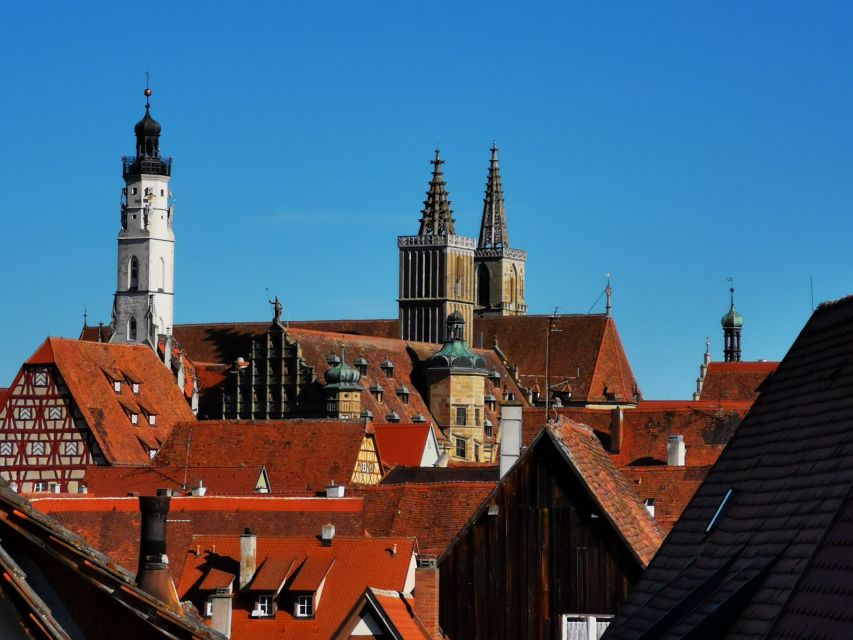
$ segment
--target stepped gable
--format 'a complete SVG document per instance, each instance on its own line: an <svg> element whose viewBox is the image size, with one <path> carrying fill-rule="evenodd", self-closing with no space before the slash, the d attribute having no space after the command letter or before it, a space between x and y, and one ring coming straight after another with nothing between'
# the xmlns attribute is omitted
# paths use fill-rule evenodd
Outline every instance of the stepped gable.
<svg viewBox="0 0 853 640"><path fill-rule="evenodd" d="M360 490L358 494L365 499L365 528L370 535L416 537L421 552L430 555L440 555L459 532L496 485L497 473L492 481L463 481L446 479L437 481L408 482L377 485Z"/></svg>
<svg viewBox="0 0 853 640"><path fill-rule="evenodd" d="M149 346L100 343L51 337L25 362L24 367L40 365L55 366L107 462L111 464L146 464L150 461L147 448L157 449L168 437L174 425L179 422L195 422L195 417L171 374L158 359ZM156 426L151 426L142 416L152 414L156 416ZM132 424L128 413L135 413L140 417L137 425ZM120 392L115 391L115 382L120 382ZM138 393L133 393L132 386L138 383Z"/></svg>
<svg viewBox="0 0 853 640"><path fill-rule="evenodd" d="M571 402L632 402L636 400L639 389L613 319L603 315L561 315L555 327L561 331L552 333L551 342L551 385L564 382L565 391L571 391ZM497 340L498 347L505 356L508 366L517 367L522 385L532 389L536 384L545 388L545 349L549 317L542 315L523 316L493 317L476 318L473 326L474 344L492 345Z"/></svg>
<svg viewBox="0 0 853 640"><path fill-rule="evenodd" d="M47 637L54 638L83 637L106 637L105 630L122 629L127 637L205 640L222 640L220 636L196 618L178 614L169 607L141 590L136 584L135 573L120 566L89 538L68 530L55 518L44 514L33 504L11 490L5 481L0 480L0 565L5 579L0 586L0 629L5 637ZM136 536L137 554L139 545L139 502L134 497L133 502L137 515L134 528L120 531L124 538ZM48 589L44 579L38 579L41 572L50 577ZM41 570L34 572L29 566L35 561ZM17 633L14 624L24 623ZM135 561L124 567L136 567Z"/></svg>
<svg viewBox="0 0 853 640"><path fill-rule="evenodd" d="M252 618L253 597L236 596L232 613L232 638L247 640L275 637L330 639L368 587L404 592L414 564L413 557L417 549L414 539L401 537L373 538L344 536L337 532L330 546L323 546L317 535L306 537L274 537L255 532L257 539L258 577L263 570L263 562L276 562L289 568L282 573L284 585L277 599L281 603L274 617ZM194 537L184 559L177 589L181 600L190 599L200 609L207 596L192 587L202 582L210 571L216 570L234 574L240 564L240 535ZM314 616L299 619L295 617L290 592L300 590L315 591Z"/></svg>
<svg viewBox="0 0 853 640"><path fill-rule="evenodd" d="M745 401L754 402L758 395L759 389L764 382L777 368L778 362L712 362L708 366L702 386L700 398L707 401Z"/></svg>
<svg viewBox="0 0 853 640"><path fill-rule="evenodd" d="M606 635L606 639L699 637L712 627L720 638L850 637L853 596L849 551L853 538L849 525L853 495L853 319L853 297L819 306L762 391L753 407L706 478Z"/></svg>
<svg viewBox="0 0 853 640"><path fill-rule="evenodd" d="M146 495L156 495L157 489L166 488L176 492L188 493L202 485L205 489L207 495L253 495L258 493L258 485L265 475L264 466L199 467L188 468L183 466L165 467L98 467L92 466L87 471L85 484L90 495L105 497L119 497L133 494Z"/></svg>
<svg viewBox="0 0 853 640"><path fill-rule="evenodd" d="M183 465L190 467L224 467L238 465L266 468L272 487L278 492L301 492L311 494L323 491L332 480L337 484L349 486L365 437L372 438L361 421L317 420L256 421L205 421L178 425L152 462L153 467L173 467Z"/></svg>
<svg viewBox="0 0 853 640"><path fill-rule="evenodd" d="M282 497L270 496L233 497L172 497L167 530L167 545L173 577L180 577L185 557L184 550L190 550L193 535L218 535L239 536L248 526L259 535L278 536L295 536L314 535L327 523L333 523L339 535L360 536L364 531L364 500L359 497L331 498ZM122 567L133 568L138 565L140 518L138 497L101 498L82 496L33 498L32 507L52 517Z"/></svg>

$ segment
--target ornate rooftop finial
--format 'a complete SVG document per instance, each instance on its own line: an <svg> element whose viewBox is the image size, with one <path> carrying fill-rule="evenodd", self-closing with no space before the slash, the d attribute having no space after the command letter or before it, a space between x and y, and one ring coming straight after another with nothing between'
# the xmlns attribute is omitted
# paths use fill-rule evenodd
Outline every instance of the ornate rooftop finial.
<svg viewBox="0 0 853 640"><path fill-rule="evenodd" d="M729 282L733 284L730 287L730 310L722 317L721 322L724 333L724 360L727 362L739 362L741 359L741 335L744 322L743 318L738 312L735 307L734 300L734 295L733 278L728 278Z"/></svg>
<svg viewBox="0 0 853 640"><path fill-rule="evenodd" d="M83 327L85 330L88 326L87 319L88 321L87 307L84 303L83 322Z"/></svg>
<svg viewBox="0 0 853 640"><path fill-rule="evenodd" d="M612 297L611 274L607 272L607 284L605 289L606 299L606 316L611 318L612 314Z"/></svg>
<svg viewBox="0 0 853 640"><path fill-rule="evenodd" d="M152 94L152 90L150 89L149 82L149 72L147 71L145 72L146 80L146 87L144 91L144 95L146 96L146 110L150 109L150 104L149 99Z"/></svg>
<svg viewBox="0 0 853 640"><path fill-rule="evenodd" d="M161 125L150 116L150 98L152 91L149 86L149 75L146 71L146 86L144 93L146 100L144 117L135 125L134 130L137 140L137 157L144 158L159 158L159 137L161 133Z"/></svg>
<svg viewBox="0 0 853 640"><path fill-rule="evenodd" d="M509 241L505 210L505 206L496 145L493 141L491 149L491 157L485 195L478 248L500 248L509 246Z"/></svg>
<svg viewBox="0 0 853 640"><path fill-rule="evenodd" d="M444 162L440 157L440 149L435 149L435 159L430 162L434 167L422 214L420 229L418 235L423 236L435 235L440 236L455 235L454 221L450 206L449 195L447 191L442 169Z"/></svg>

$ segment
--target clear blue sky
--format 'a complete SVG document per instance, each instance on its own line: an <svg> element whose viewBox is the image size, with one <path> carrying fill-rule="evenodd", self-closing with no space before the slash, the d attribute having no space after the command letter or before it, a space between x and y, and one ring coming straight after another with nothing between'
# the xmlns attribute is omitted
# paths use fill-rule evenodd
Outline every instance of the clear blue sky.
<svg viewBox="0 0 853 640"><path fill-rule="evenodd" d="M176 322L265 320L271 315L264 288L281 296L289 319L396 316L397 235L416 233L433 149L439 139L459 233L477 234L491 140L499 142L512 245L529 250L527 294L531 312L587 312L612 271L616 322L646 398L689 398L708 334L717 360L722 357L720 318L728 307L727 276L735 276L738 306L745 317L744 357L780 359L810 314L810 276L817 301L853 293L853 44L853 2L679 2L429 3L390 2L291 3L13 3L6 6L0 33L2 100L0 271L4 304L0 322L0 386L9 383L20 364L47 335L77 336L86 303L91 323L108 321L115 282L116 236L119 226L120 156L134 150L132 126L143 114L144 70L152 72L153 114L163 125L162 149L175 157L172 186L176 199Z"/></svg>

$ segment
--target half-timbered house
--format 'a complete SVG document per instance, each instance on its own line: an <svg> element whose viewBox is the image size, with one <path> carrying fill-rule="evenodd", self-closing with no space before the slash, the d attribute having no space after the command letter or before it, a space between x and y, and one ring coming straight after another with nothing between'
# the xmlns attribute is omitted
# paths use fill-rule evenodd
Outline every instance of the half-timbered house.
<svg viewBox="0 0 853 640"><path fill-rule="evenodd" d="M147 465L178 421L195 421L194 415L171 374L148 347L89 342L49 337L22 366L11 387L0 403L0 475L21 492L76 492L82 490L86 469L90 465Z"/></svg>

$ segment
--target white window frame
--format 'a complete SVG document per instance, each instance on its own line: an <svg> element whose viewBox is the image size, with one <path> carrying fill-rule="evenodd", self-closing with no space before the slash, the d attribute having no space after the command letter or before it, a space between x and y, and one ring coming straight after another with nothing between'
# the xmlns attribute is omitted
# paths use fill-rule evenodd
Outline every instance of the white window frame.
<svg viewBox="0 0 853 640"><path fill-rule="evenodd" d="M29 420L33 419L34 413L34 407L19 407L17 410L17 418L23 420Z"/></svg>
<svg viewBox="0 0 853 640"><path fill-rule="evenodd" d="M15 442L4 441L6 442L0 442L0 456L11 456L15 455Z"/></svg>
<svg viewBox="0 0 853 640"><path fill-rule="evenodd" d="M213 609L213 602L209 597L204 604L204 617L208 618L212 617Z"/></svg>
<svg viewBox="0 0 853 640"><path fill-rule="evenodd" d="M255 610L259 612L259 617L273 617L273 596L269 594L263 594L258 596L255 605Z"/></svg>
<svg viewBox="0 0 853 640"><path fill-rule="evenodd" d="M58 406L48 407L48 420L62 420L64 416L63 413L63 408Z"/></svg>
<svg viewBox="0 0 853 640"><path fill-rule="evenodd" d="M136 413L130 413L130 421L132 425L138 425L139 420L138 419L138 414Z"/></svg>
<svg viewBox="0 0 853 640"><path fill-rule="evenodd" d="M155 414L150 414L148 417L148 424L151 426L156 426L157 423Z"/></svg>
<svg viewBox="0 0 853 640"><path fill-rule="evenodd" d="M131 387L132 389L132 393L135 395L139 395L140 389L140 384L138 383L132 383Z"/></svg>
<svg viewBox="0 0 853 640"><path fill-rule="evenodd" d="M79 441L67 441L63 443L63 449L64 455L79 455Z"/></svg>
<svg viewBox="0 0 853 640"><path fill-rule="evenodd" d="M121 391L121 382L119 381L113 381L113 388L116 393L120 393Z"/></svg>
<svg viewBox="0 0 853 640"><path fill-rule="evenodd" d="M294 616L298 618L310 618L314 617L313 595L297 595L294 600Z"/></svg>
<svg viewBox="0 0 853 640"><path fill-rule="evenodd" d="M48 492L48 483L45 481L38 481L33 484L33 492L37 493L40 492Z"/></svg>
<svg viewBox="0 0 853 640"><path fill-rule="evenodd" d="M33 386L38 387L47 387L49 383L48 373L41 371L34 373L33 380Z"/></svg>
<svg viewBox="0 0 853 640"><path fill-rule="evenodd" d="M35 441L30 443L30 454L36 456L43 456L47 455L47 444L43 441Z"/></svg>

